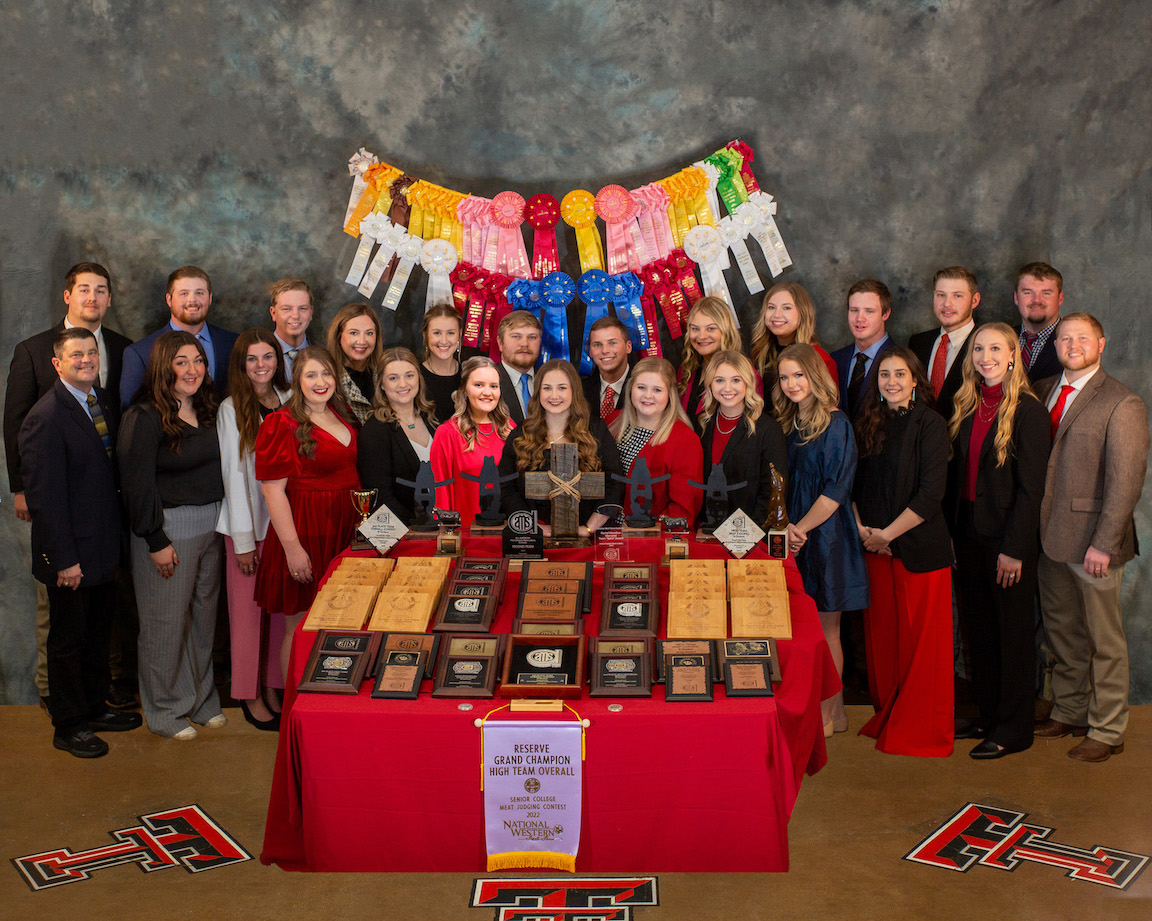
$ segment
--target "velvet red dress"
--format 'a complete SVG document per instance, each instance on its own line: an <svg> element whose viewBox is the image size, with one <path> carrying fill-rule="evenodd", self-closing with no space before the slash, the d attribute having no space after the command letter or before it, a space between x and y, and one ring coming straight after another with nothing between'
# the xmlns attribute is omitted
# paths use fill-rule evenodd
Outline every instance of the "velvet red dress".
<svg viewBox="0 0 1152 921"><path fill-rule="evenodd" d="M258 480L287 479L286 491L298 537L311 562L313 579L310 583L297 582L289 574L283 547L274 526L269 528L256 578L255 599L266 611L290 615L306 611L315 597L318 582L333 559L349 546L358 517L349 492L360 487L357 465L357 441L355 429L344 422L352 436L347 447L320 427L313 427L316 448L313 458L302 457L297 450L297 421L284 409L271 414L260 427L255 447L255 473Z"/></svg>

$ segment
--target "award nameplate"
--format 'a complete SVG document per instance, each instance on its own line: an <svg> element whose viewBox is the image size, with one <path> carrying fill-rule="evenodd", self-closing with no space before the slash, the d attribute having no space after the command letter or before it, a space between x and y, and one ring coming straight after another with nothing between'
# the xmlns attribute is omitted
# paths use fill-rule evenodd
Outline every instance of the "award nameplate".
<svg viewBox="0 0 1152 921"><path fill-rule="evenodd" d="M741 509L737 509L721 524L714 530L714 535L736 558L742 558L755 547L766 533Z"/></svg>
<svg viewBox="0 0 1152 921"><path fill-rule="evenodd" d="M581 696L585 672L585 648L583 636L545 636L512 634L509 639L505 653L500 692L503 697L537 697L568 698Z"/></svg>
<svg viewBox="0 0 1152 921"><path fill-rule="evenodd" d="M722 672L724 664L730 660L739 661L762 661L769 664L771 682L781 682L780 664L775 640L771 638L734 638L717 642L718 659Z"/></svg>
<svg viewBox="0 0 1152 921"><path fill-rule="evenodd" d="M648 638L625 640L610 638L596 637L590 639L591 655L590 677L591 681L590 696L623 697L650 697L652 690L652 640Z"/></svg>
<svg viewBox="0 0 1152 921"><path fill-rule="evenodd" d="M377 552L383 555L390 549L410 530L385 503L358 525L358 534L365 538Z"/></svg>
<svg viewBox="0 0 1152 921"><path fill-rule="evenodd" d="M380 653L380 663L373 685L372 697L383 699L416 699L419 695L429 657L426 651L385 650Z"/></svg>
<svg viewBox="0 0 1152 921"><path fill-rule="evenodd" d="M384 653L391 651L418 652L423 651L427 653L424 678L429 679L433 678L440 643L442 635L437 633L413 633L391 632L382 636L377 664L376 673L379 674L380 664L384 659Z"/></svg>
<svg viewBox="0 0 1152 921"><path fill-rule="evenodd" d="M667 654L665 658L664 668L665 680L665 700L670 701L712 701L712 664L709 656L686 654Z"/></svg>
<svg viewBox="0 0 1152 921"><path fill-rule="evenodd" d="M526 593L520 599L517 614L520 619L543 621L579 621L583 615L582 605L579 596L544 593Z"/></svg>
<svg viewBox="0 0 1152 921"><path fill-rule="evenodd" d="M446 639L436 670L432 697L476 697L489 698L493 696L499 668L499 659L504 643L502 636L488 635L460 635L450 634Z"/></svg>
<svg viewBox="0 0 1152 921"><path fill-rule="evenodd" d="M658 641L655 658L656 666L656 673L655 680L659 683L665 683L664 663L667 657L672 654L699 655L706 655L713 664L712 681L722 680L722 675L718 668L712 640L702 640L668 640Z"/></svg>
<svg viewBox="0 0 1152 921"><path fill-rule="evenodd" d="M504 557L538 559L543 557L544 538L539 526L537 511L518 510L509 515L502 531L502 553Z"/></svg>
<svg viewBox="0 0 1152 921"><path fill-rule="evenodd" d="M770 667L768 662L760 660L748 660L730 659L725 662L724 671L726 692L729 697L764 696L773 696Z"/></svg>
<svg viewBox="0 0 1152 921"><path fill-rule="evenodd" d="M575 635L583 633L583 623L579 621L560 621L556 622L525 620L518 618L513 621L512 632L527 635L544 636Z"/></svg>
<svg viewBox="0 0 1152 921"><path fill-rule="evenodd" d="M317 632L312 651L305 666L298 690L306 692L349 694L354 695L358 693L360 684L372 663L380 641L380 634L366 631L330 631L321 629Z"/></svg>

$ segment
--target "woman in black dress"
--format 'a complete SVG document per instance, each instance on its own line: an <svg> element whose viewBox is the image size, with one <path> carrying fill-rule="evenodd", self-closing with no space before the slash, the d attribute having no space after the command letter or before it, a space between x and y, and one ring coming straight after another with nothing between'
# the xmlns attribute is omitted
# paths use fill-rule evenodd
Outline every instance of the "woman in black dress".
<svg viewBox="0 0 1152 921"><path fill-rule="evenodd" d="M462 339L462 323L460 315L452 304L435 304L427 310L422 323L422 335L424 346L424 361L419 367L424 380L426 393L434 407L436 419L444 421L453 415L455 408L453 396L460 383L460 350Z"/></svg>

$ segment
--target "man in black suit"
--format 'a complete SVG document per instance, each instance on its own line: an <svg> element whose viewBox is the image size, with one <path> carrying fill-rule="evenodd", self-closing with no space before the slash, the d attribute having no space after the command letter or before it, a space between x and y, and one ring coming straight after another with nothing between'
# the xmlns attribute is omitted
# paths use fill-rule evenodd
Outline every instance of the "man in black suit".
<svg viewBox="0 0 1152 921"><path fill-rule="evenodd" d="M120 507L113 450L117 420L97 383L99 376L99 350L92 331L79 327L60 330L53 342L53 364L59 379L27 414L18 437L27 504L32 517L32 574L47 588L50 616L46 655L55 747L78 757L93 758L106 754L109 746L93 732L130 730L142 725L141 715L109 710L104 701L110 678L108 659L109 633L115 602L115 579L121 559Z"/></svg>
<svg viewBox="0 0 1152 921"><path fill-rule="evenodd" d="M598 415L609 426L620 414L623 409L628 376L631 364L632 344L625 326L617 317L607 316L595 321L591 327L586 349L597 371L582 380L584 395L593 416Z"/></svg>
<svg viewBox="0 0 1152 921"><path fill-rule="evenodd" d="M892 301L891 293L884 283L876 279L867 278L856 282L849 289L847 303L849 326L855 342L830 354L837 366L840 395L840 407L853 421L861 409L868 390L875 389L876 358L895 344L886 333L886 322L891 313Z"/></svg>
<svg viewBox="0 0 1152 921"><path fill-rule="evenodd" d="M9 480L16 516L23 521L31 520L25 496L18 437L26 416L39 399L52 389L59 377L53 363L53 340L62 329L76 327L90 330L95 337L100 355L99 385L114 394L118 391L124 354L131 342L127 337L102 326L102 321L111 304L112 286L108 270L97 263L83 262L72 267L66 275L63 297L67 310L64 318L56 325L21 342L16 346L10 366L4 408L3 430ZM37 630L38 659L35 683L44 702L49 696L45 647L48 631L48 606L47 597L42 590L38 592Z"/></svg>
<svg viewBox="0 0 1152 921"><path fill-rule="evenodd" d="M509 410L510 416L517 426L522 425L534 387L535 367L540 354L542 335L542 326L536 316L526 310L516 310L504 316L497 329L497 340L501 353L501 360L497 365L501 388L501 395Z"/></svg>
<svg viewBox="0 0 1152 921"><path fill-rule="evenodd" d="M1021 267L1017 274L1014 301L1020 313L1022 323L1019 330L1021 357L1025 365L1030 382L1037 382L1051 376L1061 374L1063 370L1057 355L1053 333L1059 322L1063 299L1061 274L1048 263L1036 262Z"/></svg>
<svg viewBox="0 0 1152 921"><path fill-rule="evenodd" d="M936 328L917 333L910 337L908 347L920 360L932 386L936 408L946 420L951 416L954 398L962 382L962 369L971 344L971 334L976 326L972 315L980 300L977 282L973 273L961 266L952 266L936 271L933 282L933 312L940 325Z"/></svg>
<svg viewBox="0 0 1152 921"><path fill-rule="evenodd" d="M168 280L166 299L170 312L170 322L145 338L131 345L125 352L119 391L121 410L128 407L144 380L148 361L156 341L163 333L173 330L182 330L190 333L199 339L205 350L217 400L222 401L228 394L228 370L230 355L238 335L207 323L207 316L212 300L212 288L210 278L203 269L190 265L180 267L171 273Z"/></svg>

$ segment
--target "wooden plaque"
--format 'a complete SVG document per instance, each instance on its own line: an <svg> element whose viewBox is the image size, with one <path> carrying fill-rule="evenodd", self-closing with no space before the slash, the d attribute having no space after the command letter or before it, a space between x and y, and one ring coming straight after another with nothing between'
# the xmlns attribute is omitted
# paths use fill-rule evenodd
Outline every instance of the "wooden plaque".
<svg viewBox="0 0 1152 921"><path fill-rule="evenodd" d="M498 675L500 656L503 646L503 637L492 635L460 635L450 634L445 640L436 670L432 697L466 697L489 698L493 696Z"/></svg>
<svg viewBox="0 0 1152 921"><path fill-rule="evenodd" d="M665 677L665 699L669 701L713 701L711 656L690 654L673 654L665 655L664 671Z"/></svg>
<svg viewBox="0 0 1152 921"><path fill-rule="evenodd" d="M726 692L728 697L762 696L773 696L770 669L770 663L762 660L750 660L730 659L725 662L724 671Z"/></svg>
<svg viewBox="0 0 1152 921"><path fill-rule="evenodd" d="M731 598L732 616L732 633L740 636L768 636L776 638L791 639L792 633L790 612L787 591L782 593L763 594L755 597L735 597Z"/></svg>
<svg viewBox="0 0 1152 921"><path fill-rule="evenodd" d="M668 598L667 634L668 638L704 638L717 639L727 637L727 602L724 596L707 596L696 594L678 594L670 591Z"/></svg>
<svg viewBox="0 0 1152 921"><path fill-rule="evenodd" d="M509 638L504 657L500 694L505 697L534 697L571 698L581 696L585 672L585 645L583 636L548 636L513 634Z"/></svg>
<svg viewBox="0 0 1152 921"><path fill-rule="evenodd" d="M629 600L629 595L623 598L605 595L603 603L599 635L604 636L626 636L631 635L655 637L659 626L659 605L656 600L644 595L643 600Z"/></svg>
<svg viewBox="0 0 1152 921"><path fill-rule="evenodd" d="M406 591L383 591L378 597L368 625L368 629L389 632L423 633L427 628L435 606L435 595Z"/></svg>
<svg viewBox="0 0 1152 921"><path fill-rule="evenodd" d="M652 689L652 658L653 640L649 638L618 639L614 638L594 637L589 640L590 656L590 696L623 697L650 697Z"/></svg>
<svg viewBox="0 0 1152 921"><path fill-rule="evenodd" d="M717 657L721 673L727 660L755 661L764 661L769 663L772 682L781 682L780 664L775 638L734 638L717 641Z"/></svg>
<svg viewBox="0 0 1152 921"><path fill-rule="evenodd" d="M361 682L371 666L380 642L380 633L364 631L337 631L319 630L317 634L299 686L298 691L357 695Z"/></svg>
<svg viewBox="0 0 1152 921"><path fill-rule="evenodd" d="M416 699L419 695L429 657L427 651L384 650L380 654L380 663L374 683L371 696L375 698L392 699Z"/></svg>
<svg viewBox="0 0 1152 921"><path fill-rule="evenodd" d="M528 593L521 597L517 613L519 618L526 620L548 621L573 620L581 619L583 611L579 596L542 593Z"/></svg>
<svg viewBox="0 0 1152 921"><path fill-rule="evenodd" d="M479 633L488 633L496 613L496 601L493 595L480 596L458 595L446 594L442 599L432 626L433 631L471 631Z"/></svg>
<svg viewBox="0 0 1152 921"><path fill-rule="evenodd" d="M690 654L707 655L713 663L712 680L717 681L722 680L722 675L717 666L717 658L715 654L713 641L705 639L697 640L668 640L658 641L655 658L656 666L656 673L655 680L659 683L665 683L664 664L667 656L671 654Z"/></svg>
<svg viewBox="0 0 1152 921"><path fill-rule="evenodd" d="M348 582L334 583L330 578L313 601L303 626L303 630L361 630L371 614L379 589L379 584L359 584Z"/></svg>
<svg viewBox="0 0 1152 921"><path fill-rule="evenodd" d="M391 632L383 634L377 662L376 674L379 673L380 664L383 660L385 652L395 650L414 652L423 650L428 654L426 663L425 678L429 679L433 678L440 643L442 634L430 633Z"/></svg>

